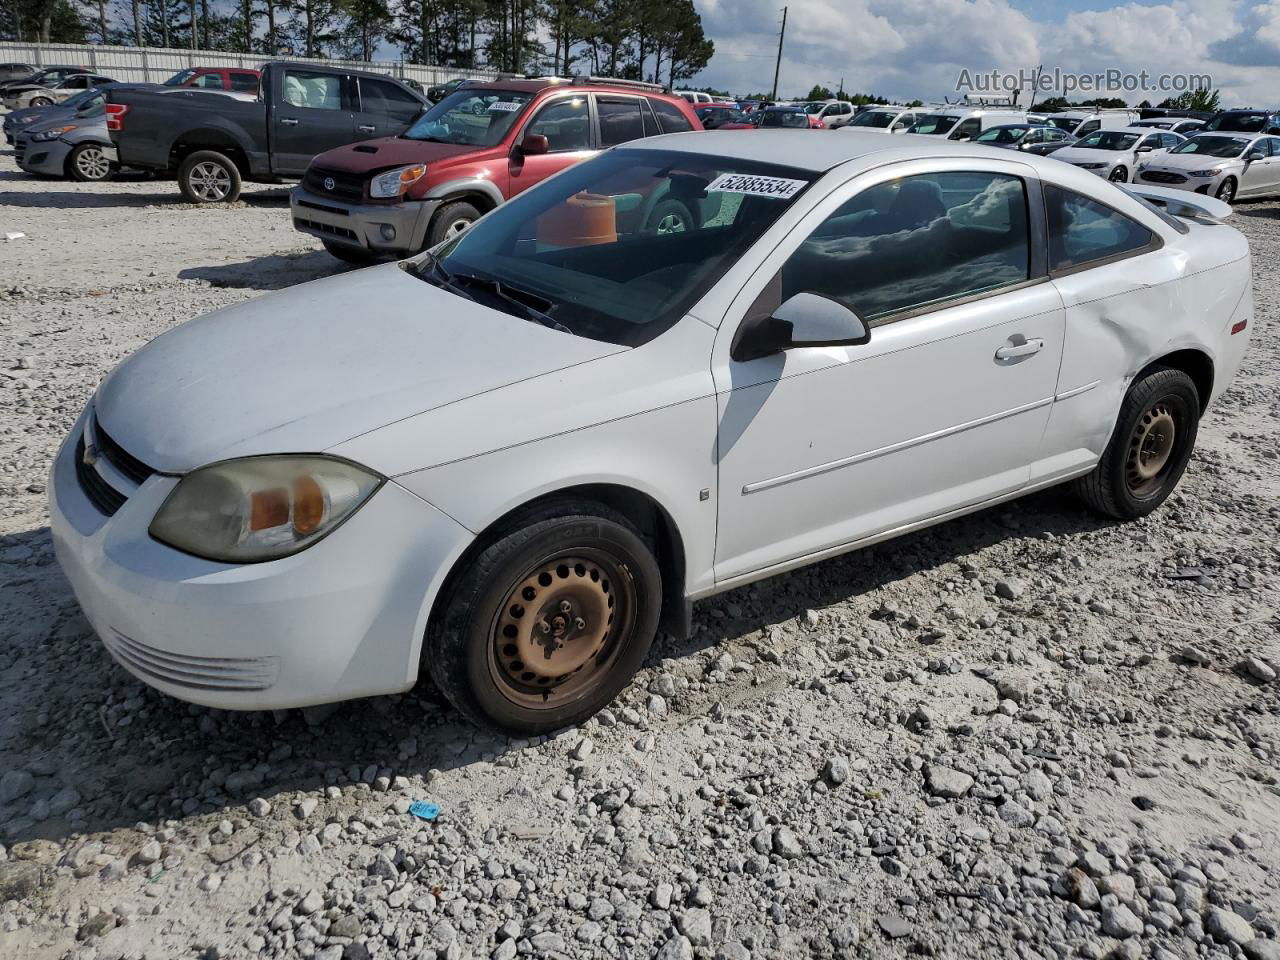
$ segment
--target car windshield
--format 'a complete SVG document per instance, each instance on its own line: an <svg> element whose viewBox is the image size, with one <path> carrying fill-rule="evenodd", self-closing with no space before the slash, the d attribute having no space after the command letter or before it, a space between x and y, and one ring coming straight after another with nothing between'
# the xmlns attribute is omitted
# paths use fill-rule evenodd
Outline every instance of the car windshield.
<svg viewBox="0 0 1280 960"><path fill-rule="evenodd" d="M828 105L824 102L817 102L815 103L810 103L805 105L804 109L807 114L817 114L822 112Z"/></svg>
<svg viewBox="0 0 1280 960"><path fill-rule="evenodd" d="M932 135L939 135L944 134L951 130L958 120L957 116L938 114L925 114L918 117L915 123L908 129L908 133Z"/></svg>
<svg viewBox="0 0 1280 960"><path fill-rule="evenodd" d="M73 108L82 108L95 98L102 99L102 94L97 90L91 88L70 97L63 101L63 106Z"/></svg>
<svg viewBox="0 0 1280 960"><path fill-rule="evenodd" d="M497 145L515 123L532 97L532 93L487 89L464 88L455 91L431 108L401 136L406 139L486 147Z"/></svg>
<svg viewBox="0 0 1280 960"><path fill-rule="evenodd" d="M1069 132L1073 131L1080 122L1080 118L1058 117L1050 117L1048 122L1059 129Z"/></svg>
<svg viewBox="0 0 1280 960"><path fill-rule="evenodd" d="M880 129L887 128L891 125L896 115L895 112L874 110L861 112L850 121L849 126L871 127Z"/></svg>
<svg viewBox="0 0 1280 960"><path fill-rule="evenodd" d="M1079 148L1114 151L1122 151L1132 149L1139 138L1139 134L1127 133L1116 131L1095 131L1079 141L1074 146Z"/></svg>
<svg viewBox="0 0 1280 960"><path fill-rule="evenodd" d="M190 78L196 75L195 69L186 69L175 74L166 80L163 85L168 86L181 86L187 82Z"/></svg>
<svg viewBox="0 0 1280 960"><path fill-rule="evenodd" d="M995 127L983 132L976 138L976 142L985 143L1006 144L1019 142L1027 133L1029 129L1022 127Z"/></svg>
<svg viewBox="0 0 1280 960"><path fill-rule="evenodd" d="M418 276L461 296L574 335L626 346L643 345L673 325L718 280L802 192L816 174L788 167L698 153L623 148L611 150L573 167L496 209L472 228L433 251L415 268Z"/></svg>
<svg viewBox="0 0 1280 960"><path fill-rule="evenodd" d="M1222 158L1238 158L1252 142L1243 138L1233 137L1200 135L1187 140L1170 151L1173 154L1192 154Z"/></svg>
<svg viewBox="0 0 1280 960"><path fill-rule="evenodd" d="M763 115L759 125L763 127L808 127L808 117L803 112L790 110L786 111L768 110Z"/></svg>
<svg viewBox="0 0 1280 960"><path fill-rule="evenodd" d="M1223 114L1210 119L1203 129L1213 131L1256 132L1262 132L1266 124L1266 116L1257 114Z"/></svg>

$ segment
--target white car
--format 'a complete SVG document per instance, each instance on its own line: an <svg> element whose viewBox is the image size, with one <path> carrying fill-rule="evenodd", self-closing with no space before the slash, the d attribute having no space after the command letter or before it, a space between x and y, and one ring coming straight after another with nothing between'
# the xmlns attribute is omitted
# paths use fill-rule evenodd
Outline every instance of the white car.
<svg viewBox="0 0 1280 960"><path fill-rule="evenodd" d="M888 105L866 109L849 118L843 118L830 124L832 128L859 132L873 132L889 134L905 134L915 121L917 112L913 108Z"/></svg>
<svg viewBox="0 0 1280 960"><path fill-rule="evenodd" d="M1213 196L1229 204L1237 198L1255 198L1280 195L1280 137L1254 134L1202 133L1189 139L1166 154L1140 162L1135 177L1136 182Z"/></svg>
<svg viewBox="0 0 1280 960"><path fill-rule="evenodd" d="M504 732L545 731L581 721L612 700L644 661L659 625L678 635L689 628L691 601L1067 481L1098 511L1123 520L1147 515L1169 497L1190 458L1201 413L1230 385L1249 338L1252 312L1250 251L1241 233L1203 218L1231 212L1212 198L1152 190L1178 217L1058 160L938 140L855 134L815 138L797 153L790 130L661 136L607 150L501 205L464 233L417 257L293 287L189 321L157 338L105 377L56 457L49 489L55 551L88 618L120 665L177 698L227 709L282 708L406 690L426 671L466 716ZM689 230L651 233L645 212L658 202L685 206Z"/></svg>
<svg viewBox="0 0 1280 960"><path fill-rule="evenodd" d="M1117 182L1128 182L1140 160L1164 152L1181 144L1186 139L1175 133L1147 128L1129 127L1116 130L1098 130L1067 147L1060 149L1053 154L1056 159L1075 165L1105 179Z"/></svg>

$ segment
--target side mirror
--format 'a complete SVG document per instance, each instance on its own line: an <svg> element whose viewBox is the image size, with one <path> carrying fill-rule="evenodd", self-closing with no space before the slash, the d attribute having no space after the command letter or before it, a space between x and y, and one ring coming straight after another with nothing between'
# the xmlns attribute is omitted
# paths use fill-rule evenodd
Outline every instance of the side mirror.
<svg viewBox="0 0 1280 960"><path fill-rule="evenodd" d="M1266 158L1266 154L1259 149L1251 149L1245 160L1250 161L1262 160Z"/></svg>
<svg viewBox="0 0 1280 960"><path fill-rule="evenodd" d="M732 350L733 360L744 361L770 356L790 349L810 347L860 345L869 342L870 332L863 320L847 307L832 298L802 291L781 304L771 316L749 326L735 341Z"/></svg>
<svg viewBox="0 0 1280 960"><path fill-rule="evenodd" d="M549 150L549 143L548 138L544 135L531 134L525 136L519 145L520 151L526 155L538 155L547 153Z"/></svg>
<svg viewBox="0 0 1280 960"><path fill-rule="evenodd" d="M968 141L972 138L966 135L961 135L950 138L956 142L961 142Z"/></svg>
<svg viewBox="0 0 1280 960"><path fill-rule="evenodd" d="M1154 148L1149 145L1142 145L1136 148L1135 153L1141 154L1144 153L1149 153L1153 152Z"/></svg>

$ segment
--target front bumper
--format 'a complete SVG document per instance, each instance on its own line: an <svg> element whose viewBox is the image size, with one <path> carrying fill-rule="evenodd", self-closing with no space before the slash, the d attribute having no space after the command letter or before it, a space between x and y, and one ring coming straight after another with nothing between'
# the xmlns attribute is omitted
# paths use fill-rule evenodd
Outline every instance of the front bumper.
<svg viewBox="0 0 1280 960"><path fill-rule="evenodd" d="M61 139L49 141L35 141L27 137L20 137L15 150L15 157L20 168L29 173L48 176L63 177L66 173L66 160L73 147Z"/></svg>
<svg viewBox="0 0 1280 960"><path fill-rule="evenodd" d="M431 217L440 204L438 200L406 201L392 205L352 204L308 192L300 185L291 191L291 213L295 229L313 236L376 253L400 254L418 252L424 248Z"/></svg>
<svg viewBox="0 0 1280 960"><path fill-rule="evenodd" d="M1174 171L1150 171L1140 168L1135 174L1135 182L1166 188L1208 195L1215 195L1218 188L1230 173L1225 172L1213 177L1194 177ZM1174 179L1159 174L1171 174ZM1152 172L1157 176L1147 176Z"/></svg>
<svg viewBox="0 0 1280 960"><path fill-rule="evenodd" d="M52 534L56 555L89 622L116 661L137 678L163 692L185 701L226 709L279 709L403 691L414 684L429 605L448 568L473 538L467 530L394 482L387 482L354 516L313 547L281 560L250 564L224 564L193 557L152 540L146 529L179 478L155 473L134 486L101 454L88 470L126 498L109 517L90 498L74 461L87 419L83 415L55 459L49 489Z"/></svg>

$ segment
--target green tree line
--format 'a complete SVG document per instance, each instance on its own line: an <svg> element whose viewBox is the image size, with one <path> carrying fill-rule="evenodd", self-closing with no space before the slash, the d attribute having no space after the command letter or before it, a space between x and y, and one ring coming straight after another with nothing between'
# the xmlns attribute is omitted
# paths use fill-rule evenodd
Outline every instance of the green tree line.
<svg viewBox="0 0 1280 960"><path fill-rule="evenodd" d="M461 70L484 67L517 73L590 73L674 83L694 76L707 65L715 49L691 0L0 0L0 39L59 43L101 43L370 60L392 52L410 62L452 66Z"/></svg>

